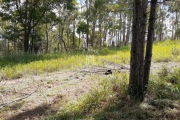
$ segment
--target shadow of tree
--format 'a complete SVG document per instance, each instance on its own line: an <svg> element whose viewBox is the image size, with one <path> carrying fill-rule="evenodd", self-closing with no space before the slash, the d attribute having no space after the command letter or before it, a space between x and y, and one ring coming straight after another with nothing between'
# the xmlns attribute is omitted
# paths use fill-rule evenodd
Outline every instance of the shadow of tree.
<svg viewBox="0 0 180 120"><path fill-rule="evenodd" d="M42 104L36 107L29 110L27 110L12 116L6 119L7 120L27 120L25 119L32 120L36 119L40 120L44 119L44 118L54 114L57 112L57 105L60 105L58 106L59 108L61 104L63 106L62 100L63 101L65 101L62 95L57 95L56 97L51 104L45 103Z"/></svg>
<svg viewBox="0 0 180 120"><path fill-rule="evenodd" d="M42 104L42 105L30 110L28 110L24 112L20 113L9 118L6 120L20 120L31 119L29 120L36 118L41 118L41 116L45 116L49 114L48 113L49 109L52 113L54 111L51 111L51 106L47 104Z"/></svg>
<svg viewBox="0 0 180 120"><path fill-rule="evenodd" d="M180 119L180 107L178 107L180 103L180 102L176 102L174 105L175 101L171 100L167 106L167 101L168 100L162 100L161 102L157 102L160 100L154 100L150 102L145 101L142 103L137 103L127 97L125 97L118 100L122 102L120 102L112 106L108 105L109 106L104 106L100 111L96 111L94 114L92 111L84 111L84 110L73 112L72 111L65 113L56 115L48 118L47 120L77 120L86 119L105 120L165 120ZM109 102L109 104L112 104L112 102Z"/></svg>

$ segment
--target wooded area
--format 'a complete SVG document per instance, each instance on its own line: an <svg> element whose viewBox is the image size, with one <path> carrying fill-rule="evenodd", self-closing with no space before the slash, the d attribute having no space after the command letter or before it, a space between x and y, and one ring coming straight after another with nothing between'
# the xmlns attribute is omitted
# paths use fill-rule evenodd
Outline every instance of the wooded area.
<svg viewBox="0 0 180 120"><path fill-rule="evenodd" d="M10 1L6 0L2 0L0 13L1 19L0 23L1 27L0 31L1 41L0 49L1 53L14 52L23 52L21 51L32 53L45 53L87 49L90 48L96 48L100 49L106 46L114 46L119 47L128 44L131 40L132 36L131 32L132 30L133 0L65 0L56 0L44 1L26 0L22 1L14 0ZM155 27L155 33L154 37L156 41L161 41L165 39L178 39L180 35L179 34L179 2L167 1L169 2L163 2L160 0L157 6L156 20ZM147 4L148 9L147 12L147 17L149 17L150 3L149 1Z"/></svg>
<svg viewBox="0 0 180 120"><path fill-rule="evenodd" d="M180 37L179 17L180 13L180 1L172 0L0 0L0 100L0 119L5 117L9 120L30 119L34 119L40 116L44 119L51 120L71 119L78 118L82 119L86 118L91 119L110 119L117 120L125 118L130 119L157 119L161 118L174 119L178 119L180 112L180 97L179 93L180 89L180 45L179 41ZM5 111L12 111L10 114ZM71 99L75 99L74 104ZM18 112L22 109L23 113ZM139 108L140 113L136 112ZM176 108L176 112L172 111ZM166 107L169 110L165 111ZM28 104L32 105L31 108ZM39 100L36 104L37 99Z"/></svg>

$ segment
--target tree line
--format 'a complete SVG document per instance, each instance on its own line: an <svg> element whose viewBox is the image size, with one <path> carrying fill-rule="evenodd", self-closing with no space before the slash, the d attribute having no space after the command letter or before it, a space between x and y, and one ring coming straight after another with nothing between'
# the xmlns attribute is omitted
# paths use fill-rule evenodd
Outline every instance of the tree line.
<svg viewBox="0 0 180 120"><path fill-rule="evenodd" d="M0 34L1 37L0 42L0 49L1 53L14 52L39 53L38 52L44 53L65 51L78 50L93 48L101 49L103 47L110 46L114 46L118 47L126 45L130 42L133 35L132 33L133 15L133 0L1 0L0 3L1 8L0 13L0 27L1 25ZM161 41L168 38L173 39L177 39L180 37L179 20L179 2L169 1L162 4L157 4L157 8L156 17L154 38ZM150 10L150 5L148 1L147 6L147 12L151 11ZM147 15L147 19L150 17Z"/></svg>

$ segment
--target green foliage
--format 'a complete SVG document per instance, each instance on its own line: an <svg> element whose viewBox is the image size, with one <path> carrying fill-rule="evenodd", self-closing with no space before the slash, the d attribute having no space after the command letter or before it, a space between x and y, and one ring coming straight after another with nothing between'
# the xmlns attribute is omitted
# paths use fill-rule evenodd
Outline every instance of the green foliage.
<svg viewBox="0 0 180 120"><path fill-rule="evenodd" d="M81 55L75 54L77 55L72 56L73 53L69 53L71 54L66 54L42 55L26 55L28 54L23 55L19 55L19 57L13 55L9 56L4 57L6 58L1 58L2 63L1 67L4 67L2 68L1 69L2 74L3 72L5 78L15 78L23 76L25 74L36 74L44 72L50 72L57 71L63 69L72 68L84 65L86 61L85 59L86 58ZM9 63L8 61L9 59Z"/></svg>
<svg viewBox="0 0 180 120"><path fill-rule="evenodd" d="M80 21L77 28L77 32L78 34L83 33L87 33L89 28L88 27L87 25L84 21Z"/></svg>
<svg viewBox="0 0 180 120"><path fill-rule="evenodd" d="M66 5L67 9L71 11L77 8L74 6L77 4L75 0L66 0Z"/></svg>
<svg viewBox="0 0 180 120"><path fill-rule="evenodd" d="M151 78L149 88L149 93L150 91L152 95L153 94L158 98L165 99L169 99L176 100L180 99L180 94L179 96L180 88L180 69L177 69L177 68L173 70L168 69L165 67L164 67L159 71L158 76L155 76Z"/></svg>

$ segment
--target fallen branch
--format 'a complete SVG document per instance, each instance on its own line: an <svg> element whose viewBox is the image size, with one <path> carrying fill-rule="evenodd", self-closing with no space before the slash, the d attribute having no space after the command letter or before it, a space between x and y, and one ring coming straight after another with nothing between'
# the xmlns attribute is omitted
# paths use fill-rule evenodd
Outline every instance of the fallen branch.
<svg viewBox="0 0 180 120"><path fill-rule="evenodd" d="M28 93L19 92L15 90L14 91L10 90L4 90L6 91L0 90L0 93L9 93L10 92L15 94L16 93L20 94L29 95Z"/></svg>
<svg viewBox="0 0 180 120"><path fill-rule="evenodd" d="M1 109L5 107L8 106L13 103L20 101L30 96L34 93L37 92L37 88L35 91L31 92L31 93L24 96L20 98L18 98L10 102L1 104L0 106L0 110Z"/></svg>

